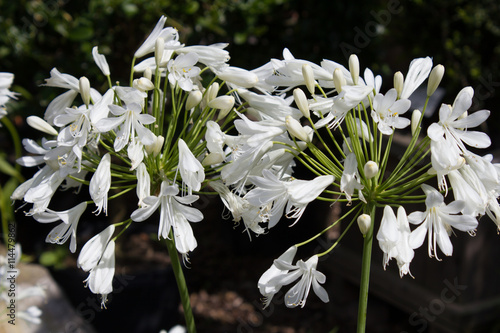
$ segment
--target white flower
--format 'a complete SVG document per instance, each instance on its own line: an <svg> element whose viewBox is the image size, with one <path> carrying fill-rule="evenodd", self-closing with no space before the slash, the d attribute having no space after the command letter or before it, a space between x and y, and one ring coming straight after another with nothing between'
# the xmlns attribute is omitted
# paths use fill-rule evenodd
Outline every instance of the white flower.
<svg viewBox="0 0 500 333"><path fill-rule="evenodd" d="M143 145L149 145L155 143L156 136L147 128L143 126L146 124L150 124L154 122L155 118L148 114L141 114L142 108L139 104L133 103L124 108L116 105L109 105L111 113L118 117L113 117L101 119L95 126L100 132L108 132L118 127L119 129L116 134L117 136L114 143L114 148L117 152L124 148L129 143L130 139L135 140L134 131L137 135L137 139L141 141Z"/></svg>
<svg viewBox="0 0 500 333"><path fill-rule="evenodd" d="M111 239L107 244L104 251L97 264L90 272L88 277L85 281L90 290L95 294L101 294L102 296L101 308L104 307L107 300L107 295L113 291L112 282L114 276L115 268L115 241Z"/></svg>
<svg viewBox="0 0 500 333"><path fill-rule="evenodd" d="M141 222L147 219L160 207L160 221L159 225L158 238L162 237L167 239L172 228L177 249L180 253L185 254L196 249L197 243L190 225L188 222L198 222L203 219L203 215L198 209L187 206L197 200L199 196L193 195L189 195L181 197L178 196L179 190L177 185L169 185L166 181L162 181L160 192L158 196L150 196L143 199L144 207L136 209L131 215L131 219L136 222Z"/></svg>
<svg viewBox="0 0 500 333"><path fill-rule="evenodd" d="M165 16L162 16L157 23L153 30L144 42L135 53L134 56L135 58L139 58L145 55L154 51L156 40L161 37L164 41L164 45L165 49L175 49L181 47L181 46L178 40L179 38L177 30L171 27L163 28L167 19Z"/></svg>
<svg viewBox="0 0 500 333"><path fill-rule="evenodd" d="M373 101L373 108L371 114L374 122L378 124L378 128L380 132L386 135L390 135L394 132L394 128L401 129L405 128L410 124L410 120L406 118L400 118L399 115L406 113L412 103L407 99L401 99L397 100L397 93L395 89L390 89L385 96L381 94L376 95Z"/></svg>
<svg viewBox="0 0 500 333"><path fill-rule="evenodd" d="M258 287L260 292L264 297L264 308L268 307L273 297L281 289L282 285L278 284L269 284L269 281L274 278L281 276L285 276L289 270L287 269L281 269L276 266L276 261L278 261L291 265L292 262L296 254L297 250L297 246L293 246L288 249L277 259L275 261L271 267L263 273L258 282Z"/></svg>
<svg viewBox="0 0 500 333"><path fill-rule="evenodd" d="M179 158L178 169L181 175L182 181L187 185L188 189L188 194L191 194L193 190L195 191L199 191L201 187L201 182L203 182L205 178L204 168L200 162L196 158L191 151L183 139L179 139L178 144Z"/></svg>
<svg viewBox="0 0 500 333"><path fill-rule="evenodd" d="M380 227L376 237L379 242L379 246L384 253L383 262L384 270L390 259L396 258L401 277L406 274L410 273L409 266L414 256L414 252L409 243L410 230L408 220L405 209L401 206L397 210L397 219L392 209L390 206L385 206L383 215Z"/></svg>
<svg viewBox="0 0 500 333"><path fill-rule="evenodd" d="M189 91L193 90L194 86L193 79L198 77L200 73L201 69L195 65L198 61L198 57L196 53L189 53L185 54L182 54L173 59L170 60L167 65L168 75L168 79L171 85L175 86L176 84L185 91Z"/></svg>
<svg viewBox="0 0 500 333"><path fill-rule="evenodd" d="M269 212L269 228L274 227L282 217L284 209L288 218L295 218L295 223L299 220L308 204L319 196L327 187L333 183L334 177L330 175L320 176L310 181L294 179L290 181L282 181L269 170L262 170L263 177L250 176L249 179L256 187L247 193L244 198L251 204L255 206L266 206L272 203L272 207Z"/></svg>
<svg viewBox="0 0 500 333"><path fill-rule="evenodd" d="M76 242L76 230L81 216L87 207L87 202L83 202L72 208L64 211L56 211L49 209L41 213L37 213L33 215L34 219L41 223L51 223L59 220L64 221L50 231L46 238L46 243L63 244L71 237L70 246L70 250L73 254L76 250L77 245Z"/></svg>
<svg viewBox="0 0 500 333"><path fill-rule="evenodd" d="M403 85L402 91L400 95L400 99L405 99L409 98L414 91L418 88L429 75L432 68L432 60L429 56L424 58L419 58L415 59L410 63L408 72Z"/></svg>
<svg viewBox="0 0 500 333"><path fill-rule="evenodd" d="M359 172L358 174L356 155L353 153L349 153L346 158L344 164L344 170L341 177L340 190L345 193L346 197L350 203L355 190L358 190L358 195L360 200L365 201L362 191L361 191L364 187L360 182Z"/></svg>
<svg viewBox="0 0 500 333"><path fill-rule="evenodd" d="M177 49L176 53L180 54L193 53L197 54L199 62L209 67L219 71L229 65L225 64L230 60L229 52L223 49L229 44L225 43L218 43L210 45L199 45L187 46Z"/></svg>
<svg viewBox="0 0 500 333"><path fill-rule="evenodd" d="M455 145L463 152L467 152L464 143L472 147L479 148L486 148L492 143L487 134L477 131L470 131L468 129L479 125L489 117L490 111L486 110L477 111L472 114L465 117L460 117L465 114L471 105L474 92L471 87L464 87L458 94L452 106L445 104L442 105L439 111L439 122L431 124L427 131L428 136L434 141L438 141L444 136L446 140Z"/></svg>
<svg viewBox="0 0 500 333"><path fill-rule="evenodd" d="M144 206L143 199L149 196L150 196L150 189L151 185L150 176L144 163L141 162L138 166L136 170L137 183L136 192L139 199L138 207L142 207Z"/></svg>
<svg viewBox="0 0 500 333"><path fill-rule="evenodd" d="M90 195L97 207L96 211L99 215L103 209L107 216L107 210L108 194L111 184L111 158L110 153L106 153L102 158L95 172L90 181L89 188Z"/></svg>
<svg viewBox="0 0 500 333"><path fill-rule="evenodd" d="M283 96L279 96L267 94L259 94L243 89L238 89L237 91L238 95L244 99L255 112L258 120L271 119L278 120L284 123L287 116L291 116L296 119L300 119L302 113L296 108L290 106L293 101L291 98L283 98Z"/></svg>
<svg viewBox="0 0 500 333"><path fill-rule="evenodd" d="M104 55L98 53L98 48L96 45L92 50L92 54L95 62L99 68L105 76L109 76L110 75L110 71L109 66Z"/></svg>
<svg viewBox="0 0 500 333"><path fill-rule="evenodd" d="M286 306L291 308L299 306L304 307L310 290L311 284L316 295L325 303L330 302L326 291L320 284L324 283L327 277L322 273L316 270L316 268L318 261L318 256L314 255L305 262L298 260L295 266L286 261L278 259L274 261L274 266L284 273L277 274L264 284L265 288L272 290L272 288L278 289L295 281L300 278L300 281L297 283L286 293L284 298Z"/></svg>
<svg viewBox="0 0 500 333"><path fill-rule="evenodd" d="M221 72L215 72L220 79L229 83L231 87L251 88L255 86L259 81L258 76L254 73L244 69L236 67L229 66L224 68Z"/></svg>
<svg viewBox="0 0 500 333"><path fill-rule="evenodd" d="M465 203L462 201L454 201L447 205L444 202L444 198L442 194L430 186L423 184L422 188L427 196L426 201L426 212L419 211L411 213L408 217L409 222L420 226L411 233L409 243L414 250L422 245L427 234L428 241L428 251L429 257L435 256L438 261L437 252L437 245L446 256L452 256L453 248L449 236L452 231L452 227L462 231L466 231L471 232L477 227L478 223L474 217L469 215L457 215L463 210Z"/></svg>
<svg viewBox="0 0 500 333"><path fill-rule="evenodd" d="M16 98L16 94L10 91L9 89L13 82L14 78L14 74L5 72L0 72L0 119L7 114L6 113L6 112L3 108L10 98L14 99Z"/></svg>
<svg viewBox="0 0 500 333"><path fill-rule="evenodd" d="M83 270L87 272L95 268L97 265L103 253L115 230L115 225L110 225L105 229L98 234L91 238L82 248L78 257L77 262L77 266Z"/></svg>

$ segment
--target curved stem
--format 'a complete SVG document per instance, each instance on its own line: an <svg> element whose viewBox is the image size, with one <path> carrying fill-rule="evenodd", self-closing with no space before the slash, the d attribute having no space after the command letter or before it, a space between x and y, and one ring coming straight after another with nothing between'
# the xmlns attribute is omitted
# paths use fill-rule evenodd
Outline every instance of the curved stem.
<svg viewBox="0 0 500 333"><path fill-rule="evenodd" d="M367 305L368 301L369 281L370 277L371 259L373 239L374 224L375 216L375 207L373 204L369 204L366 208L365 213L369 213L372 221L370 228L367 233L364 237L364 241L362 262L362 266L358 310L357 333L364 333L366 329Z"/></svg>
<svg viewBox="0 0 500 333"><path fill-rule="evenodd" d="M187 329L188 333L196 333L196 328L190 302L189 294L187 286L182 269L181 265L176 248L174 238L172 231L171 230L169 237L171 238L166 240L168 252L171 259L171 263L174 273L182 304L184 311L184 315Z"/></svg>

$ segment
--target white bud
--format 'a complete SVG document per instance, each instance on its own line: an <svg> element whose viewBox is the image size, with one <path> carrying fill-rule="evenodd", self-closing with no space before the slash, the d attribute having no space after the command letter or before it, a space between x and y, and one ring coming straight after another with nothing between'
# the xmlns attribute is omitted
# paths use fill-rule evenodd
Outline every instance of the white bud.
<svg viewBox="0 0 500 333"><path fill-rule="evenodd" d="M155 62L157 67L160 67L161 65L162 57L163 59L164 47L165 43L163 38L162 37L158 37L156 40L155 45Z"/></svg>
<svg viewBox="0 0 500 333"><path fill-rule="evenodd" d="M208 103L216 97L218 93L219 88L219 84L218 82L214 82L214 83L208 87L206 93L205 92L205 97L206 103Z"/></svg>
<svg viewBox="0 0 500 333"><path fill-rule="evenodd" d="M376 162L372 161L368 161L364 166L364 173L366 178L369 179L373 178L374 177L378 174L379 168Z"/></svg>
<svg viewBox="0 0 500 333"><path fill-rule="evenodd" d="M399 71L394 74L394 88L396 89L397 93L397 98L400 98L401 93L402 93L404 82L404 78L403 74Z"/></svg>
<svg viewBox="0 0 500 333"><path fill-rule="evenodd" d="M203 166L209 166L219 164L223 162L225 157L224 154L223 154L219 152L214 152L206 155L202 163Z"/></svg>
<svg viewBox="0 0 500 333"><path fill-rule="evenodd" d="M143 76L148 79L151 80L152 80L152 71L150 67L147 67L144 71Z"/></svg>
<svg viewBox="0 0 500 333"><path fill-rule="evenodd" d="M254 73L244 69L236 67L228 67L217 76L222 80L234 84L240 87L247 88L252 88L257 84L259 80L258 76Z"/></svg>
<svg viewBox="0 0 500 333"><path fill-rule="evenodd" d="M190 110L198 105L201 101L203 96L202 95L201 91L197 90L192 90L189 94L186 101L186 105L185 103L186 110Z"/></svg>
<svg viewBox="0 0 500 333"><path fill-rule="evenodd" d="M415 134L417 127L419 124L421 116L421 112L417 109L413 111L411 118L411 130L412 136Z"/></svg>
<svg viewBox="0 0 500 333"><path fill-rule="evenodd" d="M290 135L302 141L307 142L311 142L310 136L307 130L301 125L299 121L295 119L290 116L287 116L286 119L285 124L288 131Z"/></svg>
<svg viewBox="0 0 500 333"><path fill-rule="evenodd" d="M164 137L160 135L161 136L157 136L153 144L144 146L145 149L148 155L155 157L160 153L164 143Z"/></svg>
<svg viewBox="0 0 500 333"><path fill-rule="evenodd" d="M427 96L431 96L435 91L439 85L444 75L445 69L443 65L439 64L440 65L435 66L431 72L429 76L427 90Z"/></svg>
<svg viewBox="0 0 500 333"><path fill-rule="evenodd" d="M345 76L344 78L342 71L341 72L340 68L336 68L333 73L333 81L338 94L339 93L342 91L342 85L343 87L346 83Z"/></svg>
<svg viewBox="0 0 500 333"><path fill-rule="evenodd" d="M314 81L314 76L312 68L308 63L302 65L302 74L304 78L305 84L308 90L311 94L314 94L316 83L315 79Z"/></svg>
<svg viewBox="0 0 500 333"><path fill-rule="evenodd" d="M359 61L358 57L354 54L351 54L349 58L349 68L351 75L354 84L357 85L359 77L359 70L360 66L359 65Z"/></svg>
<svg viewBox="0 0 500 333"><path fill-rule="evenodd" d="M357 219L358 226L360 230L364 237L367 234L371 226L371 219L370 215L366 214L361 214Z"/></svg>
<svg viewBox="0 0 500 333"><path fill-rule="evenodd" d="M56 130L44 120L41 118L37 116L30 116L26 118L27 124L31 127L35 129L48 134L51 135L57 136L58 134L57 130Z"/></svg>
<svg viewBox="0 0 500 333"><path fill-rule="evenodd" d="M299 88L295 88L293 92L294 99L299 109L305 117L309 119L310 118L310 114L309 105L306 97L304 92Z"/></svg>
<svg viewBox="0 0 500 333"><path fill-rule="evenodd" d="M224 95L215 98L208 102L208 106L211 108L219 109L220 110L218 115L217 120L220 120L226 116L232 109L234 105L235 101L234 97L229 95Z"/></svg>
<svg viewBox="0 0 500 333"><path fill-rule="evenodd" d="M143 92L149 91L154 89L154 85L152 81L144 77L141 77L141 78L133 80L133 88L137 89Z"/></svg>
<svg viewBox="0 0 500 333"><path fill-rule="evenodd" d="M90 97L91 99L90 90L90 83L88 79L84 76L80 78L79 83L80 93L83 101L86 106L88 106L90 103Z"/></svg>

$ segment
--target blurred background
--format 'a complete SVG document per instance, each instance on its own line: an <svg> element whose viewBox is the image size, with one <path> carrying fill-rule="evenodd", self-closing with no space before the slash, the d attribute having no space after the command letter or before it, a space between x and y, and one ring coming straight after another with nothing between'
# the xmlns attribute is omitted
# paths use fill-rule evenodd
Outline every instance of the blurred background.
<svg viewBox="0 0 500 333"><path fill-rule="evenodd" d="M493 113L481 129L491 136L493 144L486 152L499 156L500 115L496 110L500 96L500 4L496 0L382 1L217 0L213 1L65 0L0 1L0 70L16 74L12 90L20 93L18 101L9 104L9 117L21 136L36 139L39 134L25 125L25 117L33 114L42 116L48 103L62 91L55 88L40 87L54 66L62 73L88 77L93 87L102 91L108 84L92 59L91 50L96 44L109 62L113 80L127 80L133 54L162 15L168 16L167 25L178 28L182 43L189 45L229 42L230 65L251 69L261 66L272 58L281 58L285 46L296 57L318 63L324 58L346 65L350 53L358 54L362 70L367 67L384 78L382 91L392 88L392 74L397 71L406 72L412 59L428 55L446 68L439 102L452 103L460 88L471 86L476 90L472 110L489 109ZM320 265L327 276L327 287L331 301L325 307L313 294L304 309L287 309L277 301L268 310L262 311L256 286L258 278L291 243L329 223L339 212L321 205L310 207L300 223L290 229L285 220L270 234L249 240L240 227L233 228L232 222L221 218L222 205L217 199L205 198L205 221L195 226L195 235L201 235L186 275L200 332L352 332L356 322L358 263L362 240L354 235ZM429 259L425 250L417 252L411 269L415 279L399 277L395 263L384 273L380 251L376 243L368 323L370 332L500 332L499 272L496 264L500 247L495 225L484 216L476 237L459 234L454 238L455 254L439 262ZM21 209L15 214L18 241L22 244L26 258L47 268L83 321L73 331L119 332L158 332L182 321L174 280L168 267L169 261L165 246L155 241L156 226L136 228L118 244L117 291L106 310L95 309L88 304L93 296L81 283L87 276L75 268L75 257L63 246L50 246L43 241L53 226L39 224L23 215ZM97 219L90 214L81 224L79 245L109 223L102 216ZM3 127L0 131L0 152L3 160L13 165L17 157L9 134ZM30 178L35 170L26 168L14 181L6 167L1 167L4 206L6 191L24 178ZM338 234L333 233L309 249L311 253L330 244ZM453 301L448 302L442 298L444 289L456 291Z"/></svg>

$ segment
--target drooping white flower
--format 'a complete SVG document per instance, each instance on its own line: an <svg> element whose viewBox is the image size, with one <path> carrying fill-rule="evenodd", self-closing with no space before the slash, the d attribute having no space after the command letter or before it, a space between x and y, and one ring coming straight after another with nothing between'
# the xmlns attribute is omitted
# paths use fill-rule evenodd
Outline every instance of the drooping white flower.
<svg viewBox="0 0 500 333"><path fill-rule="evenodd" d="M101 307L105 307L105 304L107 300L107 295L113 291L112 281L114 276L115 270L115 240L110 240L107 244L96 266L91 270L89 275L85 281L84 281L91 291L95 294L101 294L102 299L101 303Z"/></svg>
<svg viewBox="0 0 500 333"><path fill-rule="evenodd" d="M180 54L195 53L198 57L198 61L203 64L217 71L221 71L228 66L227 63L230 59L229 52L223 49L229 45L226 43L217 43L210 45L195 45L187 46L177 49L176 53Z"/></svg>
<svg viewBox="0 0 500 333"><path fill-rule="evenodd" d="M160 215L158 238L162 237L167 239L171 230L173 231L175 241L178 252L186 254L196 248L197 242L194 236L189 222L198 222L203 219L203 215L198 209L188 206L198 200L198 196L194 195L178 196L179 190L177 185L169 185L167 181L163 181L158 196L150 196L143 199L145 206L137 209L131 215L131 219L136 222L141 222L147 220L159 207Z"/></svg>
<svg viewBox="0 0 500 333"><path fill-rule="evenodd" d="M365 201L362 191L361 191L364 187L360 182L360 178L357 166L358 165L355 153L349 153L346 158L344 164L344 170L341 177L340 190L345 193L345 195L349 202L350 203L355 190L358 190L358 196L360 200Z"/></svg>
<svg viewBox="0 0 500 333"><path fill-rule="evenodd" d="M373 101L373 108L371 114L373 121L379 126L377 126L380 132L386 135L391 135L394 131L394 129L402 129L407 127L410 123L410 119L398 117L407 112L411 104L411 102L407 99L401 99L397 100L397 93L395 89L390 89L385 96L381 94L376 95Z"/></svg>
<svg viewBox="0 0 500 333"><path fill-rule="evenodd" d="M276 266L276 260L290 265L294 259L297 251L297 246L293 246L288 249L281 255L277 258L271 267L263 273L258 282L258 287L260 292L264 298L264 309L269 306L275 294L278 293L282 286L282 285L274 283L275 284L269 284L269 281L275 278L280 276L284 276L288 273L289 269L281 269Z"/></svg>
<svg viewBox="0 0 500 333"><path fill-rule="evenodd" d="M89 192L92 199L97 207L96 211L97 215L101 213L103 209L107 216L108 193L111 185L111 158L110 153L106 153L102 158L95 172L90 181L89 188Z"/></svg>
<svg viewBox="0 0 500 333"><path fill-rule="evenodd" d="M290 181L282 181L269 170L262 170L263 177L254 176L250 176L249 179L256 187L249 191L244 198L251 204L255 206L266 206L272 203L272 207L269 211L269 228L274 227L279 221L282 216L284 210L287 218L295 218L295 223L299 220L308 204L319 196L334 180L334 176L326 175L317 177L310 181L294 179Z"/></svg>
<svg viewBox="0 0 500 333"><path fill-rule="evenodd" d="M87 207L87 202L83 202L72 208L64 211L56 211L49 209L41 213L37 213L33 215L34 219L41 223L51 223L60 220L63 222L50 231L46 238L46 243L63 244L71 237L70 244L70 252L75 253L77 245L76 240L76 230L81 216Z"/></svg>
<svg viewBox="0 0 500 333"><path fill-rule="evenodd" d="M144 145L149 145L155 143L156 136L147 128L143 126L152 123L156 120L152 115L146 114L142 114L142 108L139 104L133 103L124 108L116 105L109 105L111 113L117 117L102 118L95 126L99 132L108 132L118 127L117 136L114 143L114 148L117 152L124 148L128 144L130 140L134 140L137 138Z"/></svg>
<svg viewBox="0 0 500 333"><path fill-rule="evenodd" d="M258 76L254 73L250 71L237 67L228 66L221 71L215 73L219 78L227 83L229 83L232 88L237 88L235 87L244 88L251 88L255 86L259 81Z"/></svg>
<svg viewBox="0 0 500 333"><path fill-rule="evenodd" d="M182 181L187 185L188 189L188 194L191 195L192 191L199 191L201 187L201 183L204 181L205 177L204 168L200 162L196 158L191 151L183 139L179 139L178 144L179 158L178 169L181 175Z"/></svg>
<svg viewBox="0 0 500 333"><path fill-rule="evenodd" d="M299 259L295 265L293 265L284 260L276 259L273 264L280 272L267 281L263 286L269 290L278 289L295 281L300 278L300 280L284 295L285 305L290 308L299 306L304 307L311 287L311 285L316 295L325 303L329 302L329 298L327 292L320 284L322 284L326 281L326 277L323 273L319 272L316 268L318 261L318 256L314 255L305 262Z"/></svg>
<svg viewBox="0 0 500 333"><path fill-rule="evenodd" d="M452 227L462 231L472 232L477 227L478 223L474 217L469 215L458 215L464 208L464 202L456 200L447 205L445 204L443 195L435 189L423 183L422 188L426 195L426 211L422 212L418 211L411 213L408 217L409 222L420 226L411 232L409 242L410 246L415 249L421 246L426 236L428 240L428 251L429 257L435 257L439 260L437 256L437 248L438 246L445 255L452 256L453 248L449 236L452 231Z"/></svg>
<svg viewBox="0 0 500 333"><path fill-rule="evenodd" d="M405 209L401 206L398 208L397 215L397 219L394 214L393 209L389 206L385 206L383 215L380 227L376 237L379 242L379 246L384 253L383 262L384 270L390 259L396 258L401 277L406 274L410 273L409 266L413 258L414 254L413 248L409 245L409 237L411 232L409 226L408 220Z"/></svg>
<svg viewBox="0 0 500 333"><path fill-rule="evenodd" d="M96 46L92 48L92 52L93 58L96 64L105 76L109 76L110 75L110 71L109 66L106 59L104 55L98 53L98 47Z"/></svg>
<svg viewBox="0 0 500 333"><path fill-rule="evenodd" d="M82 248L78 257L77 262L77 266L83 270L87 272L95 268L97 265L103 253L115 230L115 225L110 225L98 234L92 237Z"/></svg>

